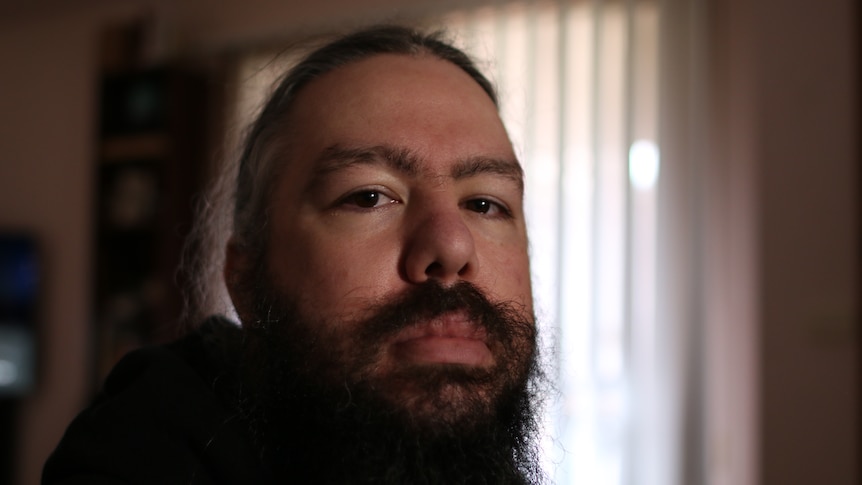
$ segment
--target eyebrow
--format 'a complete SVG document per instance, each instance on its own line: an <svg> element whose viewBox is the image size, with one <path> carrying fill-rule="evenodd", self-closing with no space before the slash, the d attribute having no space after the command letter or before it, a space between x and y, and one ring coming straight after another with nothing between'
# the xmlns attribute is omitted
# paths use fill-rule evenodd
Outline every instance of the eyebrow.
<svg viewBox="0 0 862 485"><path fill-rule="evenodd" d="M316 160L313 179L318 180L329 174L355 165L372 164L383 164L394 170L412 177L419 175L422 163L421 158L409 149L396 147L388 145L377 145L369 147L346 147L337 143L326 148ZM484 174L500 175L513 181L522 193L524 188L524 173L519 161L512 159L504 159L482 156L473 156L457 161L450 171L450 176L455 180L460 180Z"/></svg>
<svg viewBox="0 0 862 485"><path fill-rule="evenodd" d="M326 148L316 161L314 170L316 178L324 176L329 173L344 169L354 165L382 163L399 172L415 177L419 172L419 159L407 149L399 149L394 147L383 145L368 147L359 147L351 148L336 144Z"/></svg>
<svg viewBox="0 0 862 485"><path fill-rule="evenodd" d="M524 173L520 164L515 160L491 158L487 157L478 156L469 158L459 161L452 169L451 176L456 180L472 177L482 174L491 174L500 175L510 179L516 184L521 192L523 192L524 186Z"/></svg>

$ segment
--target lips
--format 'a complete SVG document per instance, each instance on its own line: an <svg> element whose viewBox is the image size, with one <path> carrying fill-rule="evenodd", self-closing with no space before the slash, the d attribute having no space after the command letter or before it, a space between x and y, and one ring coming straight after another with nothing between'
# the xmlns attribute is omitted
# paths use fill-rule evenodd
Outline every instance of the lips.
<svg viewBox="0 0 862 485"><path fill-rule="evenodd" d="M472 322L464 311L457 311L443 314L428 321L404 329L396 338L391 348L393 357L400 363L425 365L450 364L483 367L491 366L495 360L487 344L487 333L483 327Z"/></svg>

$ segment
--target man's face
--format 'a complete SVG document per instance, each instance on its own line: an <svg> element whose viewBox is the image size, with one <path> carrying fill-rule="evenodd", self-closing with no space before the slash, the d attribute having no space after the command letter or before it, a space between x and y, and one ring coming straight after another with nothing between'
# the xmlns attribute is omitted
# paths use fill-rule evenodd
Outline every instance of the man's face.
<svg viewBox="0 0 862 485"><path fill-rule="evenodd" d="M469 283L493 303L504 303L532 326L532 305L520 168L494 104L480 86L458 67L436 58L380 55L336 69L309 84L299 93L286 125L293 128L285 147L269 213L270 235L264 262L269 286L278 298L286 298L305 319L316 323L324 350L344 364L363 367L344 371L367 380L391 402L415 402L423 390L402 376L456 370L472 375L492 372L519 375L513 380L523 380L533 349L523 337L503 346L468 310L455 306L440 312L422 313L417 320L368 342L357 337L379 308L423 285L448 288ZM442 386L435 391L455 401L476 390ZM512 361L519 361L521 369L512 369Z"/></svg>

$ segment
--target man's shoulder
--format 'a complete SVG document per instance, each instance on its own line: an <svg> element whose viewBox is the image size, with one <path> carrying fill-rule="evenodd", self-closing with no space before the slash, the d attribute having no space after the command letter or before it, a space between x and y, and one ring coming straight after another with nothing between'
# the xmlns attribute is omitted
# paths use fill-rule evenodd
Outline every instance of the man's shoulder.
<svg viewBox="0 0 862 485"><path fill-rule="evenodd" d="M209 395L214 393L222 397L231 390L226 388L235 385L241 332L237 325L221 317L210 317L198 328L170 344L146 347L130 352L119 361L106 379L94 405L139 397L140 392L149 395L154 392L161 394L168 388L182 395L193 394Z"/></svg>
<svg viewBox="0 0 862 485"><path fill-rule="evenodd" d="M232 399L236 386L236 373L239 350L240 330L233 324L219 317L209 319L199 328L178 340L166 345L146 347L131 352L122 358L107 377L99 394L94 402L81 416L92 418L110 417L123 420L137 426L142 422L127 419L133 415L140 419L158 419L161 427L177 429L176 425L188 426L211 417L234 412Z"/></svg>
<svg viewBox="0 0 862 485"><path fill-rule="evenodd" d="M43 483L61 483L74 477L102 476L104 483L214 483L235 483L230 477L236 476L239 484L256 473L256 460L235 404L237 362L239 350L240 331L235 325L220 318L211 318L194 332L171 344L140 349L125 356L112 370L96 400L73 421L45 468Z"/></svg>

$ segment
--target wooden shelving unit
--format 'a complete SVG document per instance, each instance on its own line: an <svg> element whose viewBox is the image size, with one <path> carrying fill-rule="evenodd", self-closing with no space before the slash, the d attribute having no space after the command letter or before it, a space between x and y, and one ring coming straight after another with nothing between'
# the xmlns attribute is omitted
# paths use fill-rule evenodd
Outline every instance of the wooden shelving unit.
<svg viewBox="0 0 862 485"><path fill-rule="evenodd" d="M175 67L124 70L103 75L100 88L99 158L97 162L95 252L95 343L97 350L96 377L99 382L122 355L140 346L167 341L175 337L183 301L175 277L185 237L191 226L193 198L200 188L199 176L204 145L204 92L201 79L184 69Z"/></svg>

